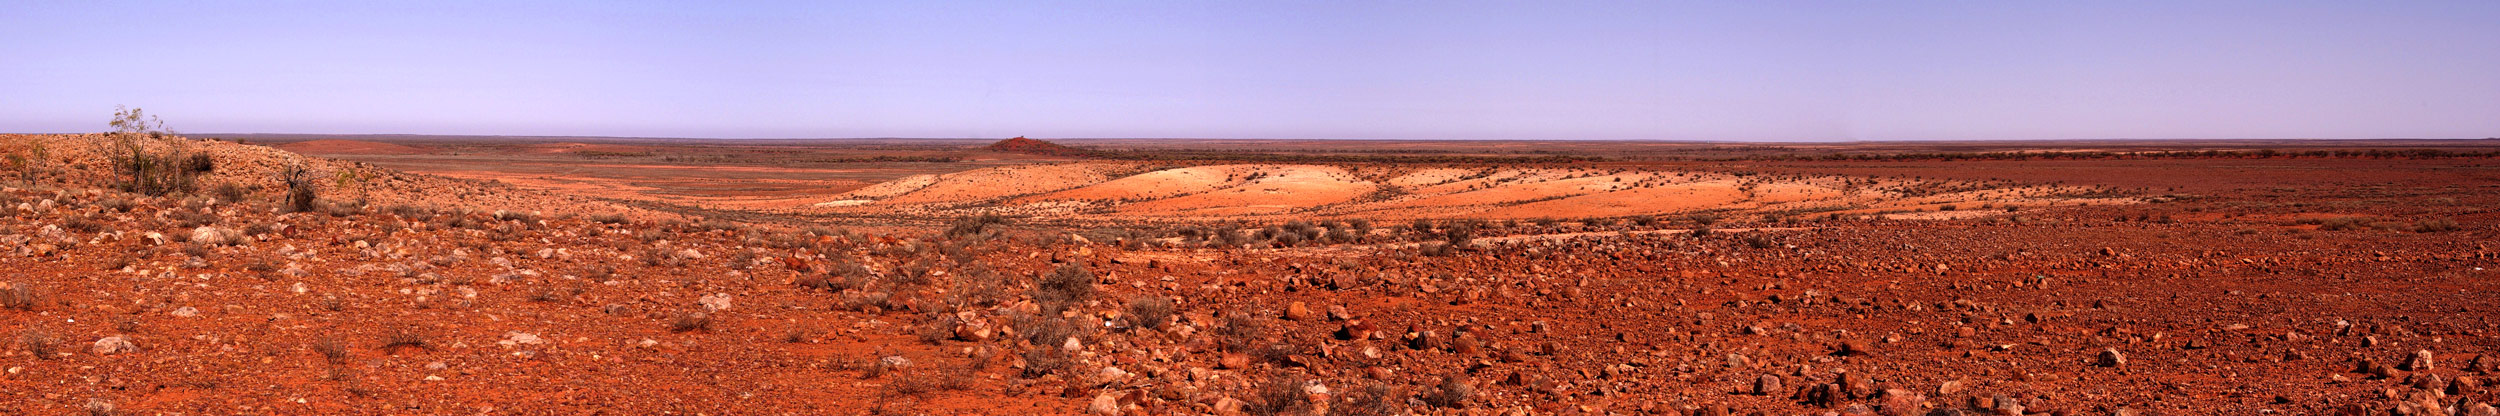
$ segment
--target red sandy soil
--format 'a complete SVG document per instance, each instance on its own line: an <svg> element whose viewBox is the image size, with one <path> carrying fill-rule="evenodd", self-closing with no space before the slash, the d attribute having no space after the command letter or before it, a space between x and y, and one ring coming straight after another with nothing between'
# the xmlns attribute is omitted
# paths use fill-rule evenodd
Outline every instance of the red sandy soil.
<svg viewBox="0 0 2500 416"><path fill-rule="evenodd" d="M267 166L297 162L337 170L355 166L231 143L189 142L218 159L208 178L256 187L240 202L198 195L144 196L110 190L111 170L86 161L102 136L0 136L11 145L39 140L56 152L36 181L0 187L0 293L0 401L17 413L348 414L1401 414L2490 414L2500 362L2499 248L2500 164L2488 159L2363 159L1696 165L1657 168L1711 181L1750 170L1759 195L1808 192L1854 180L1904 204L1937 205L1918 220L1867 214L1786 216L1730 211L1647 224L1607 221L1300 223L1229 244L1196 228L1059 228L1031 218L900 233L756 226L564 209L591 199L398 172L348 170L386 179L368 198L442 202L432 208L281 211ZM1283 181L1428 187L1466 177L1404 167L1436 177L1397 179L1400 172L1315 168ZM2141 203L1990 206L1986 216L1942 215L1941 205L2049 197L2068 186ZM1197 189L1257 189L1259 179L1216 188L1178 172L1113 192L1069 194L1079 199ZM989 195L1050 195L1148 172L1059 167L1046 172L1104 174ZM1524 189L1577 189L1569 173L1492 171ZM471 204L559 207L534 214L494 213Z"/></svg>

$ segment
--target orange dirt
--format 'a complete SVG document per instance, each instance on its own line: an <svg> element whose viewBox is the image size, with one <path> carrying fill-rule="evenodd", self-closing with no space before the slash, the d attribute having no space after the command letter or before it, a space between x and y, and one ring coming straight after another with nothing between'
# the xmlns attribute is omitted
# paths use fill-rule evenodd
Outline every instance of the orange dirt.
<svg viewBox="0 0 2500 416"><path fill-rule="evenodd" d="M147 145L211 155L200 183L241 187L239 201L208 190L157 196L119 192L102 135L0 135L0 151L50 150L0 188L0 403L23 414L1677 414L2483 414L2500 395L2491 377L2500 374L2500 245L2500 163L2491 158L2202 158L2023 161L1626 162L1596 166L1000 160L941 162L859 161L862 154L950 155L907 142L882 150L643 144L670 156L544 156L514 145L444 145L452 154L358 156L409 167L446 160L469 180L311 157L274 148L176 139ZM289 165L323 171L321 210L288 213L274 171ZM759 170L723 155L772 156L795 166ZM854 182L838 191L779 189Z"/></svg>

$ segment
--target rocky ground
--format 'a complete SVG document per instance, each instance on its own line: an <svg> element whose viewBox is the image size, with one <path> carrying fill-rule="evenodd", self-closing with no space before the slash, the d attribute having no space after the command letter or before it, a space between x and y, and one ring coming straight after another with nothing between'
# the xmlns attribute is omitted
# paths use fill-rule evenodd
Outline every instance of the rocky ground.
<svg viewBox="0 0 2500 416"><path fill-rule="evenodd" d="M2325 187L2263 179L2280 173L2165 165L2241 186L2173 192L2132 183L2093 183L2135 190L2149 204L2043 207L1916 220L1843 215L1809 220L1720 219L1717 232L1589 232L1632 225L1493 223L1451 249L1413 243L1448 236L1449 222L1375 228L1344 244L1136 244L1093 231L969 220L947 230L865 233L843 227L734 224L636 212L563 210L563 195L433 196L366 196L378 203L293 211L267 176L239 170L215 178L255 185L239 199L204 192L154 197L109 189L110 173L69 168L0 190L0 337L0 413L257 414L1681 414L2421 414L2491 415L2500 360L2492 237L2500 175L2489 160L2336 160L2353 175L2390 178L2383 187ZM232 143L200 143L220 156L258 152ZM536 211L488 207L510 203L555 207ZM1570 232L1570 238L1492 238Z"/></svg>

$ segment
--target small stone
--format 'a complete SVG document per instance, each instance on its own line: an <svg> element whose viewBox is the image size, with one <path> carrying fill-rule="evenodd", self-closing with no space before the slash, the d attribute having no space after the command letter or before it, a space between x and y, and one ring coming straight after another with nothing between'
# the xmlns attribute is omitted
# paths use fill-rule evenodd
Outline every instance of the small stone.
<svg viewBox="0 0 2500 416"><path fill-rule="evenodd" d="M1300 301L1291 302L1284 316L1288 319L1300 321L1307 320L1311 320L1319 316L1305 303Z"/></svg>
<svg viewBox="0 0 2500 416"><path fill-rule="evenodd" d="M1247 369L1250 365L1250 360L1247 355L1236 353L1225 353L1220 356L1218 360L1218 368L1223 369Z"/></svg>
<svg viewBox="0 0 2500 416"><path fill-rule="evenodd" d="M732 296L724 293L715 293L717 294L705 295L698 299L698 303L708 311L716 312L730 309L732 305Z"/></svg>
<svg viewBox="0 0 2500 416"><path fill-rule="evenodd" d="M2118 367L2125 365L2125 359L2123 354L2113 348L2103 350L2098 354L2096 365L2103 367Z"/></svg>
<svg viewBox="0 0 2500 416"><path fill-rule="evenodd" d="M1845 356L1861 356L1870 354L1872 351L1872 345L1866 341L1861 339L1851 339L1842 342L1840 346L1834 353L1834 355Z"/></svg>
<svg viewBox="0 0 2500 416"><path fill-rule="evenodd" d="M202 226L196 228L191 232L189 241L203 245L216 246L228 245L236 242L238 233L213 226Z"/></svg>
<svg viewBox="0 0 2500 416"><path fill-rule="evenodd" d="M1765 374L1758 377L1753 386L1753 394L1766 396L1773 395L1782 390L1783 390L1782 381L1777 375Z"/></svg>
<svg viewBox="0 0 2500 416"><path fill-rule="evenodd" d="M2436 367L2433 353L2427 350L2416 350L2411 356L2403 365L2400 369L2415 371L2425 371L2432 370Z"/></svg>
<svg viewBox="0 0 2500 416"><path fill-rule="evenodd" d="M198 310L192 307L185 306L176 309L170 312L170 315L177 317L181 317L185 318L198 316Z"/></svg>
<svg viewBox="0 0 2500 416"><path fill-rule="evenodd" d="M1880 410L1888 414L1901 415L1913 415L1920 414L1921 407L1926 400L1922 394L1906 389L1888 389L1883 392L1883 399Z"/></svg>
<svg viewBox="0 0 2500 416"><path fill-rule="evenodd" d="M1229 397L1221 397L1214 402L1213 406L1215 414L1222 415L1241 415L1248 403Z"/></svg>
<svg viewBox="0 0 2500 416"><path fill-rule="evenodd" d="M960 321L954 329L954 335L956 339L965 341L976 342L982 342L988 340L992 336L992 332L987 325L978 321Z"/></svg>
<svg viewBox="0 0 2500 416"><path fill-rule="evenodd" d="M2425 374L2415 379L2412 385L2416 389L2432 391L2444 391L2448 384L2445 379L2435 374Z"/></svg>
<svg viewBox="0 0 2500 416"><path fill-rule="evenodd" d="M116 335L102 338L98 340L91 346L91 353L99 355L108 355L126 352L137 352L137 347L123 336Z"/></svg>
<svg viewBox="0 0 2500 416"><path fill-rule="evenodd" d="M543 339L534 334L514 331L506 333L506 339L498 341L499 345L509 347L521 345L533 345L546 343Z"/></svg>
<svg viewBox="0 0 2500 416"><path fill-rule="evenodd" d="M1109 392L1105 392L1094 397L1088 407L1088 412L1092 414L1101 415L1118 415L1120 411L1118 400L1120 395Z"/></svg>
<svg viewBox="0 0 2500 416"><path fill-rule="evenodd" d="M2001 394L1995 396L1993 409L1998 416L2022 416L2024 413L2024 407L2015 399Z"/></svg>
<svg viewBox="0 0 2500 416"><path fill-rule="evenodd" d="M907 368L912 366L913 362L907 358L897 355L895 356L888 356L880 358L878 362L879 366L889 369L894 369Z"/></svg>

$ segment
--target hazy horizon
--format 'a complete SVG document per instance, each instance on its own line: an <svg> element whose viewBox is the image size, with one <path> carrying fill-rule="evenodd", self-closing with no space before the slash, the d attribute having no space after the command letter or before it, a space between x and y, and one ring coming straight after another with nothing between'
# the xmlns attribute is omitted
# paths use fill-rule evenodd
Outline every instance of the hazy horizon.
<svg viewBox="0 0 2500 416"><path fill-rule="evenodd" d="M766 2L731 5L577 2L447 4L408 2L210 4L185 2L16 3L1 5L0 86L0 132L100 132L116 104L145 108L176 131L213 133L691 138L1137 138L1455 140L1632 140L1758 142L2075 139L2477 139L2500 136L2500 27L2500 1L2426 1L2382 3L2196 1L2068 4L1911 2L1895 3L1470 2L1429 4L1357 2L991 4Z"/></svg>

